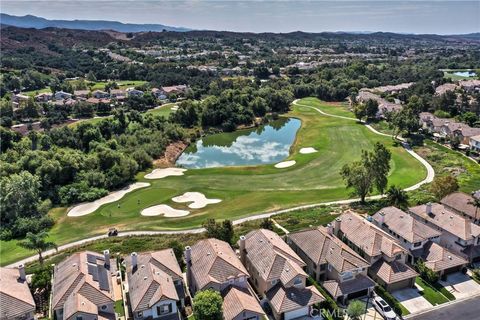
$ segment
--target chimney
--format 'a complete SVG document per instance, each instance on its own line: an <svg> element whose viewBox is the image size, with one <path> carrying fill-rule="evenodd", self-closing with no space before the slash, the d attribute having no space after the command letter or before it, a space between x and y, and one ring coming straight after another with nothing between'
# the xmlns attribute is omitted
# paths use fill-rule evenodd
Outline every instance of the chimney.
<svg viewBox="0 0 480 320"><path fill-rule="evenodd" d="M340 230L341 222L342 221L339 217L334 220L334 227L333 231L336 237L337 236L338 236Z"/></svg>
<svg viewBox="0 0 480 320"><path fill-rule="evenodd" d="M333 225L330 223L328 223L327 226L327 231L329 235L333 235Z"/></svg>
<svg viewBox="0 0 480 320"><path fill-rule="evenodd" d="M426 213L429 215L433 214L432 213L432 205L429 201L426 205L425 210L426 208Z"/></svg>
<svg viewBox="0 0 480 320"><path fill-rule="evenodd" d="M240 236L239 240L240 254L241 260L244 264L245 260L245 245L246 239L244 235L243 235L241 236Z"/></svg>
<svg viewBox="0 0 480 320"><path fill-rule="evenodd" d="M186 245L184 254L186 265L186 272L187 286L191 291L191 288L190 288L192 284L191 279L191 247Z"/></svg>
<svg viewBox="0 0 480 320"><path fill-rule="evenodd" d="M26 274L24 264L20 264L18 267L19 273L19 278L21 281L25 281L26 279Z"/></svg>
<svg viewBox="0 0 480 320"><path fill-rule="evenodd" d="M382 226L384 222L385 214L383 211L380 211L378 217L378 223L381 227Z"/></svg>
<svg viewBox="0 0 480 320"><path fill-rule="evenodd" d="M131 255L132 272L133 273L137 268L137 254L136 252L132 252Z"/></svg>
<svg viewBox="0 0 480 320"><path fill-rule="evenodd" d="M110 266L110 252L108 249L103 251L105 263L105 266L108 267Z"/></svg>

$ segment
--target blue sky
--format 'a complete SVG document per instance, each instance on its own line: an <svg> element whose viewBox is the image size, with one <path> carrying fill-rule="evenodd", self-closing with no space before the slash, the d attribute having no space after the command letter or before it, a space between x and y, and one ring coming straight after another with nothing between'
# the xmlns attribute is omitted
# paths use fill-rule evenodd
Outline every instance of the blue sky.
<svg viewBox="0 0 480 320"><path fill-rule="evenodd" d="M50 19L62 19L111 20L135 23L155 23L199 29L240 31L261 32L287 32L300 30L310 32L333 31L385 31L405 33L425 33L452 34L480 32L480 1L418 1L322 1L318 0L304 1L271 1L259 0L241 1L178 0L174 1L152 0L121 1L77 0L45 0L37 1L15 0L1 0L0 12L18 15L32 14Z"/></svg>

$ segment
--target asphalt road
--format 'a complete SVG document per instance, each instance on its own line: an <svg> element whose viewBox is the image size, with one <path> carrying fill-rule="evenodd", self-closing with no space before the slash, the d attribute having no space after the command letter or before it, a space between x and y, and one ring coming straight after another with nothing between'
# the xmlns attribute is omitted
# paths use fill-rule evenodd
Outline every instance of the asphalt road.
<svg viewBox="0 0 480 320"><path fill-rule="evenodd" d="M459 301L446 306L438 308L433 310L416 316L408 317L408 320L476 320L480 319L480 296L476 296L467 300Z"/></svg>

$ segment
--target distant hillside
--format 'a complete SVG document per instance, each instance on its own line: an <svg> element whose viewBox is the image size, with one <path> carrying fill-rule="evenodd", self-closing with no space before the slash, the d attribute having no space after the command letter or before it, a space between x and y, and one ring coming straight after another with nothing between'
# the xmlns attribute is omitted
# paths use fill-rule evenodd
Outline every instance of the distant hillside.
<svg viewBox="0 0 480 320"><path fill-rule="evenodd" d="M114 21L92 20L51 20L31 15L21 16L17 16L1 13L0 16L0 20L1 24L25 28L30 28L41 29L50 27L71 29L90 30L113 30L121 32L136 32L155 31L160 32L165 30L168 31L175 31L180 32L189 31L190 29L179 27L175 27L158 24L137 24L123 23Z"/></svg>

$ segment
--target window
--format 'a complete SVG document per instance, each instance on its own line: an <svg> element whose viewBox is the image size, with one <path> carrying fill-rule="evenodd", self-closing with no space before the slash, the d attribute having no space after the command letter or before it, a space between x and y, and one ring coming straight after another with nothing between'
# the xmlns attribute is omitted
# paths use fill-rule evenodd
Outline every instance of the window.
<svg viewBox="0 0 480 320"><path fill-rule="evenodd" d="M106 305L102 305L101 308L102 310L106 310L107 308L107 306Z"/></svg>
<svg viewBox="0 0 480 320"><path fill-rule="evenodd" d="M239 278L239 282L244 282L245 280L245 278L243 276Z"/></svg>
<svg viewBox="0 0 480 320"><path fill-rule="evenodd" d="M162 304L164 305L157 306L157 313L158 315L162 315L167 314L172 312L172 308L171 304Z"/></svg>
<svg viewBox="0 0 480 320"><path fill-rule="evenodd" d="M82 316L78 316L77 315L76 320L81 320L84 318Z"/></svg>
<svg viewBox="0 0 480 320"><path fill-rule="evenodd" d="M143 312L138 312L137 315L137 317L142 318L143 316Z"/></svg>
<svg viewBox="0 0 480 320"><path fill-rule="evenodd" d="M274 285L277 283L277 280L275 279L271 281L271 284Z"/></svg>
<svg viewBox="0 0 480 320"><path fill-rule="evenodd" d="M421 242L417 242L412 245L415 247L417 247L421 245Z"/></svg>
<svg viewBox="0 0 480 320"><path fill-rule="evenodd" d="M300 277L296 277L298 278L295 278L294 283L294 285L298 285L302 284L302 279Z"/></svg>

